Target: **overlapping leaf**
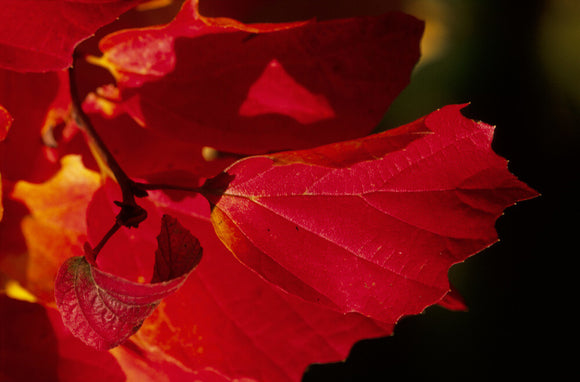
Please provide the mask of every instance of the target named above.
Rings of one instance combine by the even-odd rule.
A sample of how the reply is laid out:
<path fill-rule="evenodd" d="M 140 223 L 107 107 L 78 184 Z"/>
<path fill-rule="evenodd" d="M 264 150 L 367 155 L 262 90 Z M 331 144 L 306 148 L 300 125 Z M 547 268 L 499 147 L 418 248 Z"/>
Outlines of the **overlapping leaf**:
<path fill-rule="evenodd" d="M 281 149 L 299 150 L 248 158 L 235 163 L 221 176 L 205 184 L 205 195 L 213 205 L 210 224 L 210 206 L 200 195 L 154 191 L 139 201 L 150 217 L 136 230 L 121 229 L 106 245 L 95 264 L 92 252 L 66 261 L 58 276 L 57 298 L 68 326 L 93 347 L 108 348 L 130 337 L 152 311 L 133 341 L 113 351 L 128 380 L 298 380 L 308 363 L 344 360 L 355 340 L 390 334 L 400 315 L 416 313 L 435 303 L 455 309 L 464 307 L 445 277 L 450 266 L 496 241 L 493 225 L 505 207 L 536 194 L 508 173 L 505 161 L 491 152 L 492 127 L 462 118 L 458 106 L 449 106 L 409 125 L 379 135 L 313 148 L 322 144 L 363 136 L 376 126 L 391 101 L 406 84 L 417 55 L 422 23 L 400 14 L 326 22 L 247 25 L 228 19 L 205 18 L 197 10 L 197 1 L 190 0 L 171 25 L 119 32 L 102 40 L 103 58 L 97 60 L 115 74 L 122 98 L 101 94 L 91 118 L 105 141 L 129 175 L 153 183 L 196 185 L 200 178 L 212 176 L 236 156 L 230 154 L 211 164 L 201 155 L 205 146 L 243 154 L 269 153 Z M 64 157 L 77 130 L 67 130 L 68 90 L 63 72 L 28 76 L 0 70 L 0 111 L 0 141 L 5 135 L 7 143 L 0 148 L 4 195 L 8 202 L 0 231 L 0 266 L 13 277 L 19 272 L 7 265 L 17 253 L 25 265 L 24 284 L 45 301 L 51 289 L 56 265 L 71 255 L 85 236 L 95 246 L 116 219 L 119 186 L 109 179 L 101 186 L 99 176 L 83 167 L 79 157 Z M 45 71 L 69 65 L 71 48 L 100 25 L 139 1 L 89 0 L 54 2 L 0 0 L 5 10 L 0 19 L 18 16 L 28 3 L 38 5 L 26 20 L 14 18 L 0 25 L 0 66 L 21 70 Z M 74 366 L 92 357 L 102 361 L 110 379 L 122 378 L 107 353 L 97 358 L 81 349 Z M 36 29 L 17 35 L 19 27 L 51 17 L 49 30 L 39 38 Z M 186 282 L 185 277 L 200 259 L 189 230 L 197 234 L 208 255 Z M 74 375 L 90 380 L 82 366 L 78 373 L 58 371 L 59 381 Z M 160 217 L 166 213 L 180 217 L 183 229 L 169 219 Z M 234 259 L 215 235 L 214 229 L 229 249 L 249 268 Z M 172 251 L 187 242 L 186 255 Z M 161 227 L 156 259 L 154 237 Z M 42 368 L 51 379 L 55 374 L 54 367 Z M 41 351 L 54 355 L 54 342 Z M 128 112 L 135 123 L 115 112 Z M 179 293 L 170 295 L 182 283 Z"/>
<path fill-rule="evenodd" d="M 101 351 L 117 346 L 137 331 L 143 322 L 153 311 L 162 299 L 172 294 L 182 285 L 190 271 L 199 263 L 202 251 L 198 240 L 194 237 L 173 218 L 165 215 L 162 220 L 162 230 L 158 237 L 158 249 L 156 253 L 154 276 L 151 284 L 142 284 L 129 281 L 101 270 L 96 265 L 90 245 L 85 247 L 85 257 L 74 257 L 67 260 L 60 269 L 55 282 L 55 297 L 64 322 L 71 332 L 88 345 Z"/>
<path fill-rule="evenodd" d="M 6 134 L 4 143 L 0 145 L 0 166 L 4 178 L 13 181 L 21 180 L 36 181 L 43 181 L 49 178 L 58 170 L 58 164 L 48 158 L 42 139 L 43 128 L 50 118 L 51 110 L 69 107 L 59 95 L 68 91 L 68 86 L 61 73 L 33 74 L 22 74 L 0 69 L 0 104 L 8 110 L 13 120 L 10 130 Z"/>
<path fill-rule="evenodd" d="M 97 129 L 109 148 L 115 155 L 117 160 L 126 172 L 139 179 L 148 180 L 153 183 L 178 184 L 193 186 L 199 185 L 199 179 L 215 176 L 236 159 L 229 156 L 205 159 L 203 146 L 197 143 L 175 139 L 148 129 L 143 129 L 133 120 L 125 114 L 108 116 L 103 114 L 103 109 L 107 107 L 102 101 L 91 105 L 91 110 L 99 111 L 89 114 L 93 124 Z"/>
<path fill-rule="evenodd" d="M 236 162 L 221 176 L 207 184 L 209 200 L 213 203 L 212 222 L 220 238 L 239 259 L 267 279 L 308 301 L 317 302 L 344 312 L 356 311 L 386 322 L 395 323 L 402 315 L 419 313 L 427 306 L 437 302 L 449 291 L 447 272 L 450 266 L 494 243 L 498 239 L 493 225 L 505 208 L 520 200 L 532 197 L 535 193 L 509 173 L 506 161 L 491 151 L 493 127 L 466 119 L 460 114 L 461 104 L 443 108 L 409 126 L 354 141 L 311 150 L 252 157 Z"/>
<path fill-rule="evenodd" d="M 36 0 L 0 0 L 2 11 L 0 18 L 0 67 L 17 71 L 42 72 L 59 70 L 71 66 L 73 49 L 80 41 L 91 36 L 100 27 L 113 21 L 124 12 L 138 4 L 142 0 L 65 0 L 50 1 Z"/>
<path fill-rule="evenodd" d="M 60 382 L 74 382 L 80 380 L 91 382 L 102 381 L 118 382 L 125 381 L 125 376 L 118 363 L 111 354 L 90 349 L 79 340 L 72 336 L 62 323 L 59 313 L 56 309 L 43 306 L 39 304 L 15 300 L 4 295 L 0 294 L 0 372 L 0 376 L 3 381 L 33 381 Z"/>
<path fill-rule="evenodd" d="M 21 229 L 26 248 L 27 254 L 24 285 L 43 301 L 53 301 L 53 282 L 60 264 L 68 258 L 75 255 L 75 251 L 79 250 L 86 239 L 87 228 L 85 219 L 88 205 L 94 193 L 100 185 L 100 175 L 83 167 L 80 156 L 66 156 L 61 161 L 62 167 L 58 173 L 48 181 L 38 184 L 20 181 L 15 186 L 11 196 L 13 200 L 22 202 L 31 213 L 23 217 L 17 227 Z M 14 220 L 7 223 L 17 224 Z"/>
<path fill-rule="evenodd" d="M 408 82 L 411 70 L 419 56 L 419 42 L 423 24 L 412 17 L 397 13 L 375 17 L 304 23 L 245 25 L 233 20 L 205 18 L 198 13 L 196 0 L 185 3 L 180 13 L 173 22 L 163 27 L 121 31 L 103 38 L 100 46 L 105 55 L 98 61 L 115 75 L 125 103 L 124 107 L 141 125 L 168 135 L 225 151 L 249 154 L 310 147 L 366 135 L 375 127 L 392 101 Z"/>
<path fill-rule="evenodd" d="M 176 216 L 185 227 L 196 234 L 207 255 L 176 294 L 165 299 L 133 338 L 145 354 L 163 352 L 188 369 L 200 373 L 204 370 L 215 370 L 231 379 L 297 381 L 308 364 L 315 362 L 329 362 L 344 359 L 353 344 L 360 339 L 391 334 L 392 325 L 376 322 L 357 314 L 343 314 L 318 304 L 313 304 L 288 294 L 257 276 L 232 256 L 217 238 L 209 221 L 209 204 L 201 196 L 180 192 L 171 197 L 160 191 L 150 192 L 150 204 L 144 204 L 150 216 L 166 213 Z M 124 235 L 123 242 L 115 242 L 116 248 L 130 248 L 138 238 Z M 89 218 L 95 216 L 94 208 L 89 208 Z M 129 251 L 128 256 L 139 256 Z"/>
<path fill-rule="evenodd" d="M 41 222 L 42 218 L 31 218 L 25 199 L 27 198 L 38 207 L 40 202 L 31 200 L 34 192 L 14 199 L 14 188 L 23 182 L 41 184 L 55 177 L 61 169 L 61 159 L 70 153 L 88 153 L 84 139 L 76 127 L 70 124 L 68 114 L 70 99 L 68 92 L 68 78 L 65 72 L 38 74 L 22 74 L 0 69 L 0 103 L 9 111 L 13 121 L 4 141 L 0 143 L 0 172 L 2 176 L 2 187 L 4 215 L 0 225 L 0 269 L 37 293 L 41 299 L 48 297 L 52 301 L 52 283 L 58 264 L 71 253 L 70 246 L 77 241 L 70 238 L 78 236 L 78 230 L 72 230 L 70 225 L 66 225 L 66 229 L 53 223 Z M 60 182 L 61 193 L 54 187 L 51 198 L 43 198 L 45 208 L 58 210 L 54 203 L 57 199 L 63 205 L 67 204 L 65 197 L 69 191 L 62 188 L 66 182 Z M 82 183 L 85 179 L 80 176 L 75 180 Z M 74 205 L 79 200 L 74 198 L 69 201 Z M 78 215 L 75 219 L 83 221 L 83 215 Z M 84 175 L 82 171 L 73 172 L 77 175 Z M 76 212 L 82 214 L 84 210 L 80 209 Z"/>

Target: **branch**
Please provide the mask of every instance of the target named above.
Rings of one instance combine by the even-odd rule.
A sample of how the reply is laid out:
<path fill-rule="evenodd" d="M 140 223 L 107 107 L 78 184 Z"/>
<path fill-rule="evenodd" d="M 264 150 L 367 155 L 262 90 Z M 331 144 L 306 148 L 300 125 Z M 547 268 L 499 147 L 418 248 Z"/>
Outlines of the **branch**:
<path fill-rule="evenodd" d="M 87 134 L 96 146 L 105 162 L 111 170 L 121 189 L 123 202 L 115 202 L 122 208 L 116 218 L 119 225 L 130 227 L 137 227 L 139 223 L 146 219 L 147 215 L 146 211 L 136 203 L 135 197 L 143 197 L 147 195 L 145 190 L 139 187 L 128 177 L 97 132 L 90 120 L 82 108 L 82 101 L 79 96 L 74 63 L 75 63 L 79 55 L 75 52 L 73 65 L 69 70 L 69 76 L 70 92 L 73 109 L 73 115 L 77 123 Z"/>

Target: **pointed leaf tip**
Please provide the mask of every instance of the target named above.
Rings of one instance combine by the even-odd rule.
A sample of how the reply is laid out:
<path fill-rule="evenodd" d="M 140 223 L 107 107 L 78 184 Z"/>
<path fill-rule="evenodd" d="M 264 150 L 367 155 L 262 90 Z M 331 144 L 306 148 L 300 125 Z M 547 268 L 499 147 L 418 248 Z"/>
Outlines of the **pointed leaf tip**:
<path fill-rule="evenodd" d="M 98 269 L 92 260 L 92 250 L 86 245 L 87 253 L 85 257 L 74 257 L 67 260 L 60 268 L 55 283 L 55 298 L 64 323 L 73 334 L 88 345 L 99 350 L 106 350 L 119 345 L 138 330 L 144 321 L 155 309 L 162 299 L 174 293 L 184 282 L 190 272 L 200 262 L 202 250 L 197 239 L 174 218 L 166 215 L 162 220 L 161 232 L 158 238 L 159 248 L 156 253 L 156 259 L 153 284 L 135 283 Z"/>

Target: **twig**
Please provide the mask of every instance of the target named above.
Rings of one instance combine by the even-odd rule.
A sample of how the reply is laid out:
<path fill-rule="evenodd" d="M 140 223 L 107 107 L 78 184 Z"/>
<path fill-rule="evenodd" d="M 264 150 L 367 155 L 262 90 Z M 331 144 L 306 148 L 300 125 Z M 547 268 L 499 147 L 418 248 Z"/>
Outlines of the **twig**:
<path fill-rule="evenodd" d="M 136 203 L 135 197 L 142 197 L 147 195 L 146 191 L 137 187 L 135 183 L 127 175 L 121 167 L 97 132 L 90 120 L 82 108 L 82 101 L 79 97 L 74 62 L 77 61 L 78 55 L 75 51 L 73 66 L 69 70 L 69 78 L 70 92 L 73 109 L 73 114 L 77 123 L 87 134 L 97 147 L 106 163 L 113 173 L 121 189 L 122 195 L 122 202 L 115 202 L 122 208 L 116 218 L 117 222 L 122 226 L 135 227 L 147 217 L 146 211 Z"/>
<path fill-rule="evenodd" d="M 121 226 L 121 225 L 117 220 L 114 225 L 105 235 L 97 245 L 96 247 L 92 249 L 92 254 L 95 261 L 98 254 L 103 247 L 110 238 L 118 231 Z"/>

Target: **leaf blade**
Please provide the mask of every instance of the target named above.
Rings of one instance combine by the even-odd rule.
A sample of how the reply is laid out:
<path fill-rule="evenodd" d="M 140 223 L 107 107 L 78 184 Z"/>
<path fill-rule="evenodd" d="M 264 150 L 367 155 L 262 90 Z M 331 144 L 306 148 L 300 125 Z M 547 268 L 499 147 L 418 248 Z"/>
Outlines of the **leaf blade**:
<path fill-rule="evenodd" d="M 89 2 L 80 0 L 63 2 L 59 1 L 33 1 L 3 0 L 2 5 L 3 12 L 0 21 L 0 67 L 16 71 L 29 72 L 41 72 L 54 71 L 66 68 L 72 64 L 72 55 L 75 45 L 82 40 L 91 36 L 98 28 L 113 21 L 124 12 L 138 4 L 140 0 L 121 1 L 117 0 L 93 1 Z M 39 29 L 39 25 L 46 26 Z"/>
<path fill-rule="evenodd" d="M 173 22 L 163 27 L 122 31 L 105 37 L 99 45 L 104 54 L 100 62 L 116 76 L 127 113 L 148 128 L 178 139 L 194 142 L 228 152 L 250 154 L 305 148 L 366 135 L 375 127 L 392 101 L 408 82 L 411 70 L 419 56 L 419 41 L 424 25 L 411 16 L 395 13 L 376 17 L 288 24 L 246 25 L 227 19 L 214 19 L 201 16 L 197 9 L 197 1 L 187 1 Z M 198 51 L 205 51 L 204 59 L 199 59 Z"/>
<path fill-rule="evenodd" d="M 310 150 L 252 157 L 236 162 L 219 178 L 208 183 L 208 198 L 213 205 L 212 222 L 219 237 L 240 260 L 262 276 L 286 290 L 309 301 L 320 302 L 343 312 L 356 311 L 385 322 L 395 323 L 402 315 L 419 313 L 427 306 L 441 301 L 450 292 L 447 275 L 449 267 L 494 243 L 498 239 L 493 225 L 503 210 L 517 201 L 533 197 L 536 193 L 507 172 L 507 162 L 491 151 L 492 127 L 466 119 L 460 113 L 461 105 L 452 105 L 432 113 L 418 122 L 431 132 L 412 139 L 406 144 L 392 150 L 386 140 L 384 153 L 380 155 L 378 149 L 370 156 L 363 145 L 357 145 L 356 141 Z M 315 154 L 331 150 L 338 149 L 330 161 Z M 384 140 L 386 135 L 395 137 L 391 131 L 364 139 Z M 338 148 L 349 148 L 342 161 Z M 404 130 L 413 135 L 415 130 L 405 126 Z"/>

